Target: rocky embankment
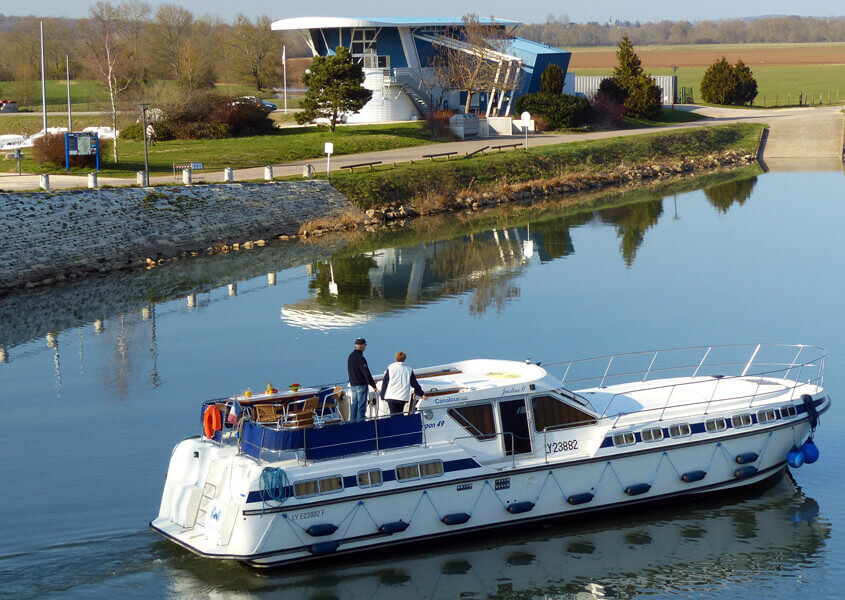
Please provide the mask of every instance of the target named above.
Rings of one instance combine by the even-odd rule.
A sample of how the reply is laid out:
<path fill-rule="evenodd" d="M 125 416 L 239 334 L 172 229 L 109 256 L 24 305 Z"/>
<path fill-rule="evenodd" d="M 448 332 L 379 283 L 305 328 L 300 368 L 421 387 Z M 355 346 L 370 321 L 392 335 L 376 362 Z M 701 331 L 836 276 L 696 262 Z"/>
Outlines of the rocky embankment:
<path fill-rule="evenodd" d="M 0 194 L 0 292 L 15 288 L 31 288 L 79 277 L 92 272 L 106 272 L 136 267 L 145 268 L 197 254 L 260 246 L 274 238 L 295 236 L 305 222 L 359 212 L 326 181 L 150 188 L 112 188 L 51 193 Z"/>
<path fill-rule="evenodd" d="M 514 202 L 526 204 L 536 201 L 551 198 L 571 199 L 579 194 L 607 189 L 636 187 L 660 183 L 701 174 L 723 168 L 742 166 L 756 161 L 755 155 L 732 150 L 697 158 L 654 161 L 647 165 L 628 166 L 621 165 L 610 171 L 573 173 L 559 177 L 512 184 L 500 183 L 494 187 L 476 190 L 456 190 L 454 195 L 432 199 L 418 199 L 403 204 L 394 202 L 382 207 L 367 209 L 364 226 L 371 230 L 385 226 L 395 226 L 408 218 L 461 211 L 475 211 Z M 302 233 L 309 235 L 321 235 L 330 231 L 348 228 L 348 224 L 325 220 L 306 225 Z"/>

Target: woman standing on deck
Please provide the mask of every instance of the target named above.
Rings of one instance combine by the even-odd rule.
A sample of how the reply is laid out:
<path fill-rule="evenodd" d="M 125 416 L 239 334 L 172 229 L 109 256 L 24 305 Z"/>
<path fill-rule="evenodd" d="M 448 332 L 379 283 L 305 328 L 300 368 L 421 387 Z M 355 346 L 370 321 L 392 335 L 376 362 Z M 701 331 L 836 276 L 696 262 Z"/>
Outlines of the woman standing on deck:
<path fill-rule="evenodd" d="M 387 402 L 391 416 L 401 414 L 410 400 L 412 387 L 417 396 L 425 399 L 425 395 L 412 369 L 403 363 L 407 356 L 405 352 L 399 350 L 395 355 L 396 361 L 388 366 L 382 381 L 381 396 Z"/>

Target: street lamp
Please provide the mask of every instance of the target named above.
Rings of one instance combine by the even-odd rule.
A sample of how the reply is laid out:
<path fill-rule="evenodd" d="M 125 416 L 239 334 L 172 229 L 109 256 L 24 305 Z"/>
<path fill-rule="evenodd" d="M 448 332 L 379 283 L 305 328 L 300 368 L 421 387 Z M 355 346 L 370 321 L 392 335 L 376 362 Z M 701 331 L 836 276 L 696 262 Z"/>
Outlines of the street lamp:
<path fill-rule="evenodd" d="M 677 78 L 676 73 L 679 66 L 672 66 L 673 72 L 673 96 L 672 107 L 673 109 L 677 98 Z"/>
<path fill-rule="evenodd" d="M 147 188 L 150 185 L 149 178 L 148 149 L 148 147 L 146 117 L 146 109 L 151 105 L 148 103 L 138 103 L 137 107 L 141 108 L 142 114 L 142 126 L 144 145 L 145 173 L 144 183 Z"/>

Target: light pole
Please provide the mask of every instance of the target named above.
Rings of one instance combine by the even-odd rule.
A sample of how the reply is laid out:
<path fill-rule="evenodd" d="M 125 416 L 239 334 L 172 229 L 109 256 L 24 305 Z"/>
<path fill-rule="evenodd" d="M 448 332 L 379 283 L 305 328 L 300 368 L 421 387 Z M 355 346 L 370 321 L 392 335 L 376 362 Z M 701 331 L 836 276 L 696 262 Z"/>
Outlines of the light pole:
<path fill-rule="evenodd" d="M 146 117 L 145 113 L 147 108 L 150 104 L 148 103 L 139 103 L 138 106 L 142 112 L 142 125 L 144 144 L 145 173 L 144 183 L 148 188 L 150 184 L 149 179 L 148 149 L 147 130 Z"/>
<path fill-rule="evenodd" d="M 673 93 L 672 106 L 673 110 L 677 97 L 677 78 L 676 73 L 679 66 L 672 66 L 673 72 Z"/>

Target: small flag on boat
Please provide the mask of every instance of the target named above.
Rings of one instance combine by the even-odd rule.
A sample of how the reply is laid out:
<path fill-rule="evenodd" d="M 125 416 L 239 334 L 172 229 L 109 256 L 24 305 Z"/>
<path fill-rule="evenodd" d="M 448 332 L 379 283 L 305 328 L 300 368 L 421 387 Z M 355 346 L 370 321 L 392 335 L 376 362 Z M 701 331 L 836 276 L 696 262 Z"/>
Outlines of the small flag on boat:
<path fill-rule="evenodd" d="M 243 413 L 243 409 L 237 400 L 233 400 L 229 408 L 229 414 L 228 412 L 227 422 L 233 425 L 237 425 L 239 417 Z"/>

